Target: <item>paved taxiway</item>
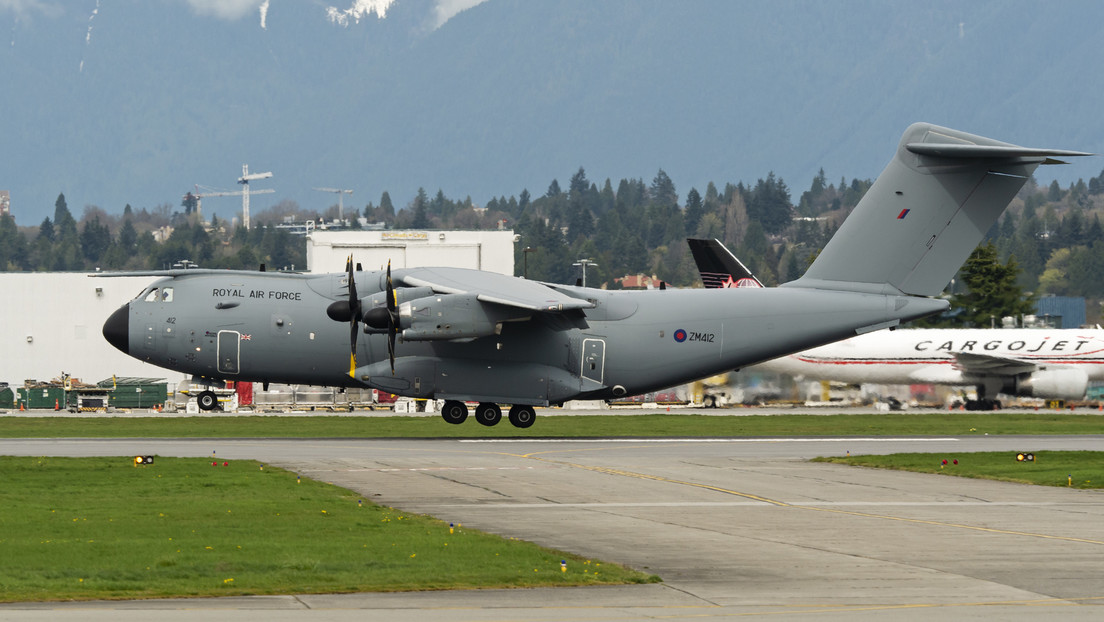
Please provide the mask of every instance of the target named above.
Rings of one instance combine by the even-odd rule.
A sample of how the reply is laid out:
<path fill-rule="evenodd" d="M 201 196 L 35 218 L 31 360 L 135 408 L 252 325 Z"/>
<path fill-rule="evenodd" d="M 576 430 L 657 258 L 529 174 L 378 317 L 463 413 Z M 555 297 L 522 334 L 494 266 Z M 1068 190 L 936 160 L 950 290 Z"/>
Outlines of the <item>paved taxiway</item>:
<path fill-rule="evenodd" d="M 1100 619 L 1104 611 L 1104 493 L 808 463 L 807 458 L 820 455 L 922 451 L 953 459 L 972 451 L 1078 449 L 1104 451 L 1104 436 L 1048 437 L 990 437 L 927 439 L 683 439 L 570 441 L 356 440 L 164 440 L 1 440 L 0 455 L 127 455 L 141 453 L 257 459 L 356 490 L 376 502 L 630 566 L 662 576 L 664 584 L 588 588 L 245 598 L 111 603 L 0 605 L 0 620 L 178 620 L 205 617 L 223 620 L 346 620 L 384 617 L 390 620 L 696 620 L 761 615 L 839 620 L 859 617 L 928 620 L 935 616 L 957 619 Z"/>

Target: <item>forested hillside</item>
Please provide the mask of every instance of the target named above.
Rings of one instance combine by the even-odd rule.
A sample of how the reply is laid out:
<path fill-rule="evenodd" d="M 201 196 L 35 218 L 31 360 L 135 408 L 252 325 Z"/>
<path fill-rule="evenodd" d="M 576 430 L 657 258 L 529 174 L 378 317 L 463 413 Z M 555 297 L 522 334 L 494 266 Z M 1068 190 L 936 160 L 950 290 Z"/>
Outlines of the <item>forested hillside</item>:
<path fill-rule="evenodd" d="M 769 286 L 798 278 L 871 184 L 871 180 L 828 180 L 821 171 L 803 192 L 793 191 L 773 173 L 752 183 L 714 183 L 680 192 L 662 169 L 652 179 L 590 180 L 582 167 L 562 186 L 557 178 L 538 196 L 525 189 L 519 195 L 497 197 L 482 206 L 419 189 L 416 196 L 397 209 L 388 192 L 362 208 L 346 208 L 346 216 L 357 210 L 362 221 L 396 229 L 495 229 L 503 222 L 521 236 L 515 248 L 515 274 L 543 281 L 572 283 L 580 276 L 577 260 L 589 258 L 588 283 L 617 289 L 623 276 L 648 274 L 679 288 L 698 285 L 697 274 L 685 237 L 718 238 L 734 251 Z M 79 221 L 73 216 L 64 195 L 58 195 L 53 216 L 35 227 L 17 227 L 12 217 L 0 217 L 0 269 L 7 271 L 59 271 L 167 268 L 184 259 L 211 268 L 256 269 L 262 262 L 272 269 L 305 269 L 304 239 L 275 226 L 286 221 L 335 220 L 337 205 L 322 213 L 308 211 L 287 200 L 252 217 L 256 225 L 250 232 L 216 218 L 204 223 L 188 197 L 179 206 L 163 205 L 152 211 L 125 208 L 123 215 L 110 215 L 98 207 L 86 206 Z M 1062 188 L 1055 182 L 1044 188 L 1029 181 L 987 237 L 999 261 L 1015 269 L 1018 286 L 1034 295 L 1054 294 L 1104 299 L 1104 226 L 1104 171 L 1100 176 Z M 1100 310 L 1090 304 L 1089 318 L 1097 318 Z"/>

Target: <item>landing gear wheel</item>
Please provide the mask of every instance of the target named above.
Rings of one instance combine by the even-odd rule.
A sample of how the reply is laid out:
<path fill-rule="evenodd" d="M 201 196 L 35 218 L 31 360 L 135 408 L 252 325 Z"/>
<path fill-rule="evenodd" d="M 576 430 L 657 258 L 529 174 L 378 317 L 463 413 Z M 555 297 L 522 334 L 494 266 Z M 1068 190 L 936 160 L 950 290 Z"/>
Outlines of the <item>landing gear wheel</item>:
<path fill-rule="evenodd" d="M 512 425 L 519 428 L 527 428 L 534 424 L 536 414 L 534 407 L 527 405 L 514 405 L 509 412 L 508 418 Z"/>
<path fill-rule="evenodd" d="M 502 418 L 502 413 L 500 408 L 497 404 L 491 403 L 480 403 L 477 407 L 475 413 L 476 420 L 481 424 L 487 426 L 493 426 L 499 423 Z"/>
<path fill-rule="evenodd" d="M 206 390 L 197 395 L 197 404 L 201 410 L 208 411 L 214 410 L 218 405 L 218 400 L 216 394 L 210 390 Z"/>
<path fill-rule="evenodd" d="M 444 403 L 441 411 L 441 415 L 444 420 L 451 424 L 460 424 L 464 422 L 468 415 L 468 411 L 467 406 L 462 402 L 453 400 L 449 400 Z"/>

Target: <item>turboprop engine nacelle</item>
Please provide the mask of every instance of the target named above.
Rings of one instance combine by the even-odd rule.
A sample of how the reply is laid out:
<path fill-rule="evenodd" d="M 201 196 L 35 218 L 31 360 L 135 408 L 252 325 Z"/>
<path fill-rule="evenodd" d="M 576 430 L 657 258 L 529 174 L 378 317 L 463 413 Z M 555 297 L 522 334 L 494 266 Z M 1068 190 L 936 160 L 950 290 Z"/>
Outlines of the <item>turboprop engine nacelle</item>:
<path fill-rule="evenodd" d="M 1038 371 L 1016 379 L 1014 395 L 1035 397 L 1047 399 L 1080 399 L 1086 395 L 1088 384 L 1088 377 L 1084 371 L 1076 369 L 1056 369 Z"/>
<path fill-rule="evenodd" d="M 404 340 L 411 341 L 442 340 L 469 340 L 500 333 L 502 322 L 524 318 L 528 313 L 520 309 L 512 314 L 499 305 L 486 305 L 478 300 L 477 294 L 438 294 L 401 304 L 399 308 L 399 322 Z"/>

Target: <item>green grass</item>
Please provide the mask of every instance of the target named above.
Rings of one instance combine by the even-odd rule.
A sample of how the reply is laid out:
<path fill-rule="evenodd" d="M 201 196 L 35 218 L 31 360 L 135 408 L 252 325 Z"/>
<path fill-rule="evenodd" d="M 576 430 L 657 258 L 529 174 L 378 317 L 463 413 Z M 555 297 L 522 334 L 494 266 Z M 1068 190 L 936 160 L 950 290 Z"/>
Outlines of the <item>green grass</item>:
<path fill-rule="evenodd" d="M 450 534 L 448 522 L 363 502 L 348 490 L 304 478 L 298 484 L 296 474 L 250 461 L 234 461 L 225 466 L 203 459 L 157 458 L 154 464 L 134 468 L 130 458 L 54 458 L 0 457 L 0 601 L 175 597 L 613 584 L 655 581 L 656 577 L 515 540 L 498 537 L 461 526 Z M 560 559 L 567 559 L 567 572 L 561 572 Z"/>
<path fill-rule="evenodd" d="M 759 415 L 741 416 L 680 415 L 676 414 L 580 416 L 539 415 L 533 427 L 519 430 L 505 421 L 492 429 L 478 424 L 471 418 L 463 425 L 450 425 L 438 417 L 292 417 L 229 415 L 218 417 L 98 417 L 92 418 L 0 417 L 0 438 L 121 437 L 160 438 L 186 437 L 361 438 L 405 437 L 410 438 L 647 437 L 718 437 L 807 436 L 981 435 L 1094 434 L 1104 433 L 1104 417 L 1099 414 L 1069 414 L 1030 411 L 1019 413 L 984 414 L 969 412 L 925 414 Z"/>
<path fill-rule="evenodd" d="M 1016 461 L 1017 452 L 946 453 L 942 454 L 910 453 L 818 458 L 813 461 L 878 468 L 893 469 L 954 476 L 978 478 L 1041 485 L 1093 489 L 1104 487 L 1104 452 L 1080 451 L 1046 451 L 1033 453 L 1036 459 L 1033 463 Z"/>

